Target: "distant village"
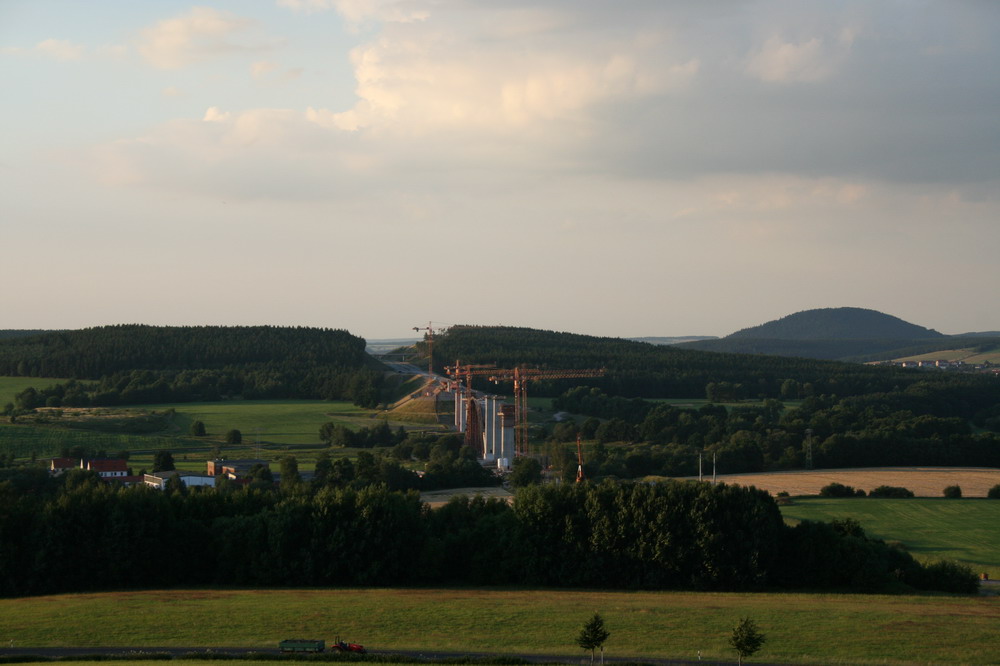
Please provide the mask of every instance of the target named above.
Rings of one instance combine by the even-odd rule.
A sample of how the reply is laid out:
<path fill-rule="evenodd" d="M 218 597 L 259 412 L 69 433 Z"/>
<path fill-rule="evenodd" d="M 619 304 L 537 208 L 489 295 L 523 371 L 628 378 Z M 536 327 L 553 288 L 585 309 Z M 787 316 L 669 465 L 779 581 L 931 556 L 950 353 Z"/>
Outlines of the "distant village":
<path fill-rule="evenodd" d="M 81 469 L 97 473 L 103 481 L 128 487 L 142 484 L 161 490 L 165 489 L 172 478 L 176 478 L 187 487 L 215 487 L 220 478 L 225 478 L 229 484 L 237 487 L 248 485 L 255 480 L 254 473 L 261 468 L 270 470 L 268 461 L 259 459 L 239 460 L 223 460 L 219 459 L 207 461 L 205 474 L 181 470 L 160 471 L 151 474 L 131 475 L 127 459 L 99 459 L 53 458 L 50 463 L 49 473 L 53 476 L 59 476 L 73 469 Z M 270 473 L 276 484 L 280 481 L 278 474 Z"/>
<path fill-rule="evenodd" d="M 942 360 L 893 360 L 891 361 L 877 361 L 869 363 L 869 365 L 889 365 L 897 367 L 972 373 L 991 373 L 1000 376 L 1000 366 L 987 361 L 980 363 L 973 364 L 962 361 Z"/>

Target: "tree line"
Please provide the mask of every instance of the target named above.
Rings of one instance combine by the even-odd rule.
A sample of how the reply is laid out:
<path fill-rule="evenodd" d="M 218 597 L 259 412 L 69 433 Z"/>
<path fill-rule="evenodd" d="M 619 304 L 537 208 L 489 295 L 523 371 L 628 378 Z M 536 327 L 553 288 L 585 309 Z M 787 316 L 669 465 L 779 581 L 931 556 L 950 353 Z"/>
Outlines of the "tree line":
<path fill-rule="evenodd" d="M 769 494 L 752 488 L 692 482 L 569 484 L 525 487 L 513 502 L 458 497 L 439 509 L 430 511 L 415 492 L 394 492 L 382 484 L 335 487 L 292 484 L 278 491 L 255 488 L 158 491 L 144 487 L 122 488 L 104 484 L 81 469 L 52 480 L 41 470 L 0 471 L 0 594 L 7 596 L 92 590 L 200 585 L 274 586 L 427 585 L 516 585 L 621 589 L 745 590 L 799 588 L 865 591 L 931 589 L 969 593 L 978 582 L 967 566 L 920 564 L 906 553 L 865 535 L 855 523 L 804 523 L 788 528 Z"/>

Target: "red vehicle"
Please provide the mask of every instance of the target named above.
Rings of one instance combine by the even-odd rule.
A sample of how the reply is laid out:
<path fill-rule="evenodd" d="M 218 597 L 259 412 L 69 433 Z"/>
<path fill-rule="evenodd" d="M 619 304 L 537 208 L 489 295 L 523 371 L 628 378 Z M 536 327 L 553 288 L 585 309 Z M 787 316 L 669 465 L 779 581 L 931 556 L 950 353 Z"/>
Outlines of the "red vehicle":
<path fill-rule="evenodd" d="M 342 652 L 350 652 L 362 654 L 366 654 L 367 652 L 363 645 L 353 643 L 349 643 L 338 640 L 331 645 L 331 650 Z"/>

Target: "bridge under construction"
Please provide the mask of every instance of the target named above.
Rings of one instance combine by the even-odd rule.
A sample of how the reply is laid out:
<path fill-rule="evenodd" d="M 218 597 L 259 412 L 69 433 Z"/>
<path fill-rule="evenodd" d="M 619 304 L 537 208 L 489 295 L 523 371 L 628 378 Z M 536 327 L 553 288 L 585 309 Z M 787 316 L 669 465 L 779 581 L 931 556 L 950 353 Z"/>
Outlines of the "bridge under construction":
<path fill-rule="evenodd" d="M 445 368 L 450 380 L 449 388 L 454 400 L 454 425 L 457 431 L 465 434 L 465 443 L 476 451 L 479 459 L 505 470 L 512 468 L 514 457 L 528 454 L 528 418 L 527 385 L 532 381 L 571 378 L 589 378 L 603 376 L 605 369 L 581 369 L 559 370 L 519 367 L 505 369 L 490 365 L 462 365 L 460 361 Z M 514 403 L 509 405 L 504 397 L 473 390 L 471 384 L 474 377 L 485 378 L 493 384 L 513 382 Z"/>

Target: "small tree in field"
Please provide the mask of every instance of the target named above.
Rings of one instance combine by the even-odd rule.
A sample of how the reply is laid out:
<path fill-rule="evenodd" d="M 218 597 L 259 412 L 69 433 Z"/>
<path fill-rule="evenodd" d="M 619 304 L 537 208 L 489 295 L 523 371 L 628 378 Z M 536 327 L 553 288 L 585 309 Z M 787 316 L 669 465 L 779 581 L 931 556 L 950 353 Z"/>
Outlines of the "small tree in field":
<path fill-rule="evenodd" d="M 728 643 L 738 652 L 738 663 L 741 664 L 744 657 L 749 657 L 759 651 L 766 639 L 765 635 L 761 634 L 757 628 L 756 624 L 751 618 L 742 618 L 734 628 Z"/>
<path fill-rule="evenodd" d="M 604 656 L 603 644 L 610 637 L 610 632 L 606 630 L 603 618 L 596 612 L 591 619 L 586 622 L 582 628 L 577 640 L 579 646 L 584 649 L 591 651 L 591 662 L 593 665 L 596 648 L 600 648 L 602 656 L 601 664 Z"/>
<path fill-rule="evenodd" d="M 951 485 L 943 488 L 943 497 L 951 499 L 958 499 L 962 497 L 962 491 L 960 485 Z"/>
<path fill-rule="evenodd" d="M 162 450 L 154 452 L 153 465 L 152 469 L 154 473 L 164 471 L 170 471 L 175 470 L 175 465 L 174 460 L 170 451 Z"/>
<path fill-rule="evenodd" d="M 226 434 L 226 445 L 238 445 L 242 443 L 242 435 L 240 430 L 236 429 L 230 429 Z"/>

